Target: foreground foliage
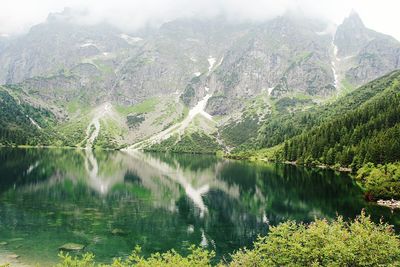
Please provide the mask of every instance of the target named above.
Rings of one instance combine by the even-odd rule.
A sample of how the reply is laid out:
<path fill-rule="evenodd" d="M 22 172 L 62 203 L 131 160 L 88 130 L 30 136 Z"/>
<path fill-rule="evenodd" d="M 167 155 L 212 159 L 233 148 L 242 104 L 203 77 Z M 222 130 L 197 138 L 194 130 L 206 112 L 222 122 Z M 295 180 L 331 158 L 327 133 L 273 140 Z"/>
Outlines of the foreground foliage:
<path fill-rule="evenodd" d="M 291 220 L 270 229 L 268 236 L 259 238 L 254 244 L 254 248 L 250 249 L 245 248 L 238 251 L 232 255 L 230 262 L 223 261 L 217 265 L 234 267 L 239 266 L 400 266 L 400 239 L 395 234 L 391 226 L 383 223 L 374 223 L 363 213 L 352 222 L 348 223 L 339 216 L 335 221 L 317 220 L 310 224 L 297 224 Z M 136 248 L 126 260 L 116 259 L 109 265 L 96 265 L 93 254 L 86 254 L 81 257 L 72 257 L 68 255 L 60 254 L 61 262 L 57 267 L 78 267 L 101 266 L 123 267 L 134 266 L 183 266 L 212 266 L 215 253 L 199 248 L 191 247 L 189 255 L 183 256 L 173 250 L 162 254 L 156 253 L 147 258 L 140 256 L 140 248 Z"/>

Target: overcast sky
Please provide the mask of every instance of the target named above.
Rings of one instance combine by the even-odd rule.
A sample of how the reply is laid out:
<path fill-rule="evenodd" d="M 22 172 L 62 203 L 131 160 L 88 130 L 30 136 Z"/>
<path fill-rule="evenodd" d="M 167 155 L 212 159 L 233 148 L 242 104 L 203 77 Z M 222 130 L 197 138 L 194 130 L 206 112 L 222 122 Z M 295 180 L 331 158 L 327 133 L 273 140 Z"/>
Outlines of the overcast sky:
<path fill-rule="evenodd" d="M 366 25 L 370 28 L 393 36 L 400 40 L 400 0 L 276 0 L 0 0 L 6 2 L 1 5 L 0 14 L 0 34 L 9 34 L 22 33 L 28 30 L 31 26 L 44 21 L 49 13 L 62 11 L 65 6 L 80 10 L 85 10 L 87 15 L 82 19 L 86 22 L 94 23 L 100 21 L 107 21 L 121 28 L 134 30 L 146 24 L 157 24 L 173 19 L 185 17 L 199 17 L 206 18 L 219 15 L 224 15 L 233 20 L 252 20 L 256 21 L 265 20 L 281 14 L 289 9 L 299 11 L 311 16 L 321 16 L 339 24 L 353 9 L 358 12 Z"/>

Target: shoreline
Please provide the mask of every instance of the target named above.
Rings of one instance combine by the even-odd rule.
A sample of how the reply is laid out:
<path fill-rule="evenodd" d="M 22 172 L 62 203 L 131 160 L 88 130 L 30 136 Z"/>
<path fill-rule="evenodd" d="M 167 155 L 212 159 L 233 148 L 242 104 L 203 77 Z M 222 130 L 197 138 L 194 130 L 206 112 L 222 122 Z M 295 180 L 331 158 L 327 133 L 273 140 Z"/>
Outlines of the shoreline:
<path fill-rule="evenodd" d="M 380 206 L 382 206 L 390 208 L 392 210 L 396 209 L 400 209 L 400 200 L 393 200 L 395 199 L 387 200 L 380 199 L 375 202 Z"/>

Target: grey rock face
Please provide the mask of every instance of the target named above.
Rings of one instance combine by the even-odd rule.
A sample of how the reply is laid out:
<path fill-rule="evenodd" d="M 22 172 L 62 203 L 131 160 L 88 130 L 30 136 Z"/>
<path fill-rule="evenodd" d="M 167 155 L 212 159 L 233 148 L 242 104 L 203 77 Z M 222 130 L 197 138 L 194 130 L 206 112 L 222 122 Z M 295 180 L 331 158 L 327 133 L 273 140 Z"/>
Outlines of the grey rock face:
<path fill-rule="evenodd" d="M 353 12 L 343 22 L 337 29 L 335 36 L 335 43 L 338 47 L 338 56 L 341 57 L 351 56 L 357 54 L 363 46 L 364 46 L 370 41 L 374 39 L 377 35 L 377 33 L 365 27 L 361 19 L 357 13 Z"/>
<path fill-rule="evenodd" d="M 335 37 L 335 43 L 338 49 L 337 55 L 342 62 L 342 64 L 346 66 L 344 70 L 345 78 L 355 86 L 362 85 L 391 71 L 399 68 L 400 44 L 397 40 L 387 35 L 376 32 L 365 27 L 360 18 L 354 11 L 337 29 Z"/>
<path fill-rule="evenodd" d="M 225 55 L 222 64 L 216 72 L 217 88 L 218 93 L 225 96 L 229 99 L 253 97 L 263 92 L 268 92 L 274 97 L 280 97 L 290 93 L 301 93 L 309 95 L 319 95 L 324 96 L 332 94 L 335 89 L 333 85 L 334 77 L 330 66 L 331 56 L 330 42 L 333 37 L 327 34 L 322 35 L 317 34 L 323 26 L 307 19 L 290 17 L 280 17 L 256 27 L 236 42 Z"/>

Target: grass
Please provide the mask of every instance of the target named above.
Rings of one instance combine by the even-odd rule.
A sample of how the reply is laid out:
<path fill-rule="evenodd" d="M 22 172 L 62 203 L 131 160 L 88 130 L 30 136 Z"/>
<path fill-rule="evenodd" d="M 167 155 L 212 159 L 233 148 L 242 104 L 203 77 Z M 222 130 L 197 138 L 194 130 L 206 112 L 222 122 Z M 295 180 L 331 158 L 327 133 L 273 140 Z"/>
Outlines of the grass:
<path fill-rule="evenodd" d="M 158 117 L 153 121 L 152 125 L 162 125 L 163 121 L 171 117 L 177 112 L 176 103 L 174 102 L 169 102 L 166 104 L 166 108 L 162 111 L 162 115 Z"/>
<path fill-rule="evenodd" d="M 87 105 L 82 104 L 79 100 L 74 100 L 66 103 L 66 109 L 69 114 L 71 114 L 76 113 L 79 109 L 81 112 L 82 113 L 88 113 L 90 109 Z"/>
<path fill-rule="evenodd" d="M 121 114 L 125 116 L 126 116 L 132 113 L 146 113 L 154 111 L 157 105 L 160 101 L 158 97 L 153 97 L 147 99 L 140 103 L 132 106 L 123 106 L 119 105 L 114 108 Z"/>
<path fill-rule="evenodd" d="M 114 71 L 112 67 L 105 64 L 100 60 L 99 59 L 95 59 L 94 61 L 93 59 L 93 62 L 100 71 L 107 74 L 115 72 Z"/>
<path fill-rule="evenodd" d="M 342 86 L 341 95 L 345 95 L 353 91 L 356 87 L 350 83 L 347 79 L 343 79 L 343 81 L 342 79 L 340 83 Z"/>

